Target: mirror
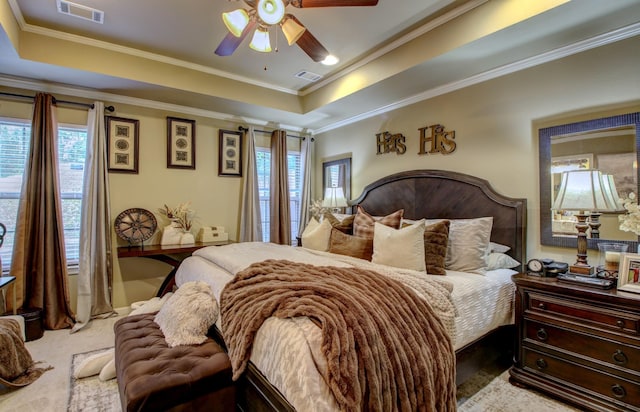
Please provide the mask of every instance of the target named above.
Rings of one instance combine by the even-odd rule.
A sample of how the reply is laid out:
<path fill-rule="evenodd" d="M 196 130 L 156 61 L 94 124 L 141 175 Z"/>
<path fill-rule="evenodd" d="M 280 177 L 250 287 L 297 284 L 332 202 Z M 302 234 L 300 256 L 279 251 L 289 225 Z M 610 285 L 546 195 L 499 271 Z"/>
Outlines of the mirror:
<path fill-rule="evenodd" d="M 348 202 L 351 198 L 351 158 L 345 158 L 326 162 L 323 162 L 323 205 L 334 209 L 340 213 L 344 213 L 346 206 L 342 206 L 346 200 Z"/>
<path fill-rule="evenodd" d="M 625 199 L 631 191 L 638 196 L 638 166 L 640 139 L 640 112 L 625 114 L 539 129 L 540 188 L 540 219 L 541 243 L 545 245 L 577 248 L 577 234 L 573 212 L 552 211 L 551 207 L 558 189 L 562 172 L 579 169 L 596 169 L 613 176 L 619 198 Z M 600 238 L 592 238 L 588 230 L 588 248 L 597 250 L 599 241 L 615 241 L 629 244 L 629 250 L 637 250 L 638 236 L 633 233 L 619 230 L 618 216 L 625 211 L 603 213 L 600 219 Z"/>

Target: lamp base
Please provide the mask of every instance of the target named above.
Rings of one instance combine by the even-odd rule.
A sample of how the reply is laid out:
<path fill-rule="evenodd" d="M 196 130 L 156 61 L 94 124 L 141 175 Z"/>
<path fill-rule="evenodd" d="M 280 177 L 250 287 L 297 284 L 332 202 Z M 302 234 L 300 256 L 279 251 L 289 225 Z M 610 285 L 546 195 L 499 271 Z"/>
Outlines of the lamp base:
<path fill-rule="evenodd" d="M 587 276 L 592 276 L 594 273 L 594 268 L 590 265 L 578 264 L 574 264 L 569 267 L 569 271 L 570 273 L 582 275 Z"/>

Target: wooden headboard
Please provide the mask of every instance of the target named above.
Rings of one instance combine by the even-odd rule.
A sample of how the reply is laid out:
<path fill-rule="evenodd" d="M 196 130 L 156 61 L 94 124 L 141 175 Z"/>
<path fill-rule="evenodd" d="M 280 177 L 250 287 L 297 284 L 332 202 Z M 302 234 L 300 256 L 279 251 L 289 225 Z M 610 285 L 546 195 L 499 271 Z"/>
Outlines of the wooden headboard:
<path fill-rule="evenodd" d="M 526 199 L 511 198 L 498 194 L 486 180 L 457 172 L 438 170 L 414 170 L 402 172 L 385 177 L 366 186 L 360 196 L 350 202 L 354 214 L 357 205 L 361 205 L 369 214 L 379 216 L 388 214 L 399 209 L 404 209 L 404 217 L 408 219 L 433 218 L 446 218 L 455 219 L 493 216 L 493 224 L 491 240 L 510 247 L 508 254 L 523 264 L 520 270 L 524 267 L 526 252 Z"/>

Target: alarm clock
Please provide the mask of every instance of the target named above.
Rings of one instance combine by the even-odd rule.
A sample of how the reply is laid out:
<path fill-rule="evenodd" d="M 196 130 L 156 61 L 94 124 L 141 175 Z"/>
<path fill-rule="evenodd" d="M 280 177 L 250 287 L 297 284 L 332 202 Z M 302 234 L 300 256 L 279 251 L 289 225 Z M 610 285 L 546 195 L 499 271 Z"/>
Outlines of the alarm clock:
<path fill-rule="evenodd" d="M 545 266 L 542 260 L 533 258 L 529 260 L 526 265 L 527 273 L 528 274 L 538 276 L 545 276 Z"/>
<path fill-rule="evenodd" d="M 528 261 L 526 266 L 528 274 L 537 276 L 546 277 L 554 277 L 560 274 L 566 273 L 568 269 L 568 264 L 563 262 L 556 262 L 552 259 L 545 258 L 547 259 L 531 259 Z"/>

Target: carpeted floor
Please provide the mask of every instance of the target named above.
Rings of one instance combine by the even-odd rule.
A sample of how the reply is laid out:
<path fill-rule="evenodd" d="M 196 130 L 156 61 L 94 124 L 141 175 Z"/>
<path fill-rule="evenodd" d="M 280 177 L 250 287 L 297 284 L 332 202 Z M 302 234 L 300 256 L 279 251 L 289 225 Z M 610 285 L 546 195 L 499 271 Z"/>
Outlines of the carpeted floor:
<path fill-rule="evenodd" d="M 66 411 L 70 392 L 70 374 L 73 355 L 113 346 L 114 342 L 113 324 L 121 317 L 113 317 L 106 319 L 99 319 L 92 321 L 85 329 L 70 335 L 70 329 L 51 331 L 47 330 L 42 338 L 25 343 L 35 361 L 44 361 L 55 368 L 46 372 L 36 381 L 30 385 L 17 390 L 11 390 L 0 385 L 0 412 L 61 412 Z"/>
<path fill-rule="evenodd" d="M 115 380 L 103 383 L 96 377 L 73 380 L 72 375 L 74 366 L 78 365 L 84 357 L 113 346 L 114 340 L 113 325 L 119 317 L 93 321 L 86 330 L 70 335 L 69 330 L 53 331 L 46 331 L 43 338 L 26 343 L 34 360 L 43 360 L 55 367 L 32 384 L 18 390 L 9 390 L 0 385 L 0 411 L 5 412 L 73 412 L 86 411 L 115 412 L 120 411 L 119 397 Z M 554 412 L 577 411 L 571 407 L 535 392 L 515 387 L 508 382 L 508 373 L 502 368 L 491 368 L 479 373 L 463 385 L 458 388 L 458 410 L 462 412 L 528 412 L 533 411 Z"/>

